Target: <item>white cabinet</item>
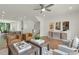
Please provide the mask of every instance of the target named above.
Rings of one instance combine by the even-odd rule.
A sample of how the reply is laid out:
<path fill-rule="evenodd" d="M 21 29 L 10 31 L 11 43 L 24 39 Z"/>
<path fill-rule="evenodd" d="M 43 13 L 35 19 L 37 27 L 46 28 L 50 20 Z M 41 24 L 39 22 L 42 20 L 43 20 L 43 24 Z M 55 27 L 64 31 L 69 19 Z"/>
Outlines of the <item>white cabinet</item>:
<path fill-rule="evenodd" d="M 67 33 L 61 32 L 49 31 L 49 37 L 53 39 L 62 39 L 67 40 Z"/>

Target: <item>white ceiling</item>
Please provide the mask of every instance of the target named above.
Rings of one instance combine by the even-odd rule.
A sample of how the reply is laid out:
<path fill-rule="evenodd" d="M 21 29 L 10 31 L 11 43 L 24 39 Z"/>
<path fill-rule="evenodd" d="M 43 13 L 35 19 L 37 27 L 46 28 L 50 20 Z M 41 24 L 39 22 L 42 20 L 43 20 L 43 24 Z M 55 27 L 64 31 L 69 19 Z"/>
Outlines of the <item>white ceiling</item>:
<path fill-rule="evenodd" d="M 10 18 L 8 19 L 12 18 L 23 17 L 29 15 L 29 16 L 32 15 L 41 15 L 40 12 L 40 10 L 34 10 L 32 9 L 39 8 L 40 8 L 40 5 L 38 4 L 1 4 L 0 7 L 0 19 L 2 16 L 2 11 L 6 12 L 4 14 L 4 18 Z M 43 13 L 43 14 L 50 15 L 59 14 L 72 13 L 79 13 L 79 4 L 55 4 L 55 5 L 49 8 L 50 10 L 51 8 L 52 12 L 46 12 L 48 11 L 44 12 Z M 70 9 L 69 10 L 69 8 L 70 8 Z"/>

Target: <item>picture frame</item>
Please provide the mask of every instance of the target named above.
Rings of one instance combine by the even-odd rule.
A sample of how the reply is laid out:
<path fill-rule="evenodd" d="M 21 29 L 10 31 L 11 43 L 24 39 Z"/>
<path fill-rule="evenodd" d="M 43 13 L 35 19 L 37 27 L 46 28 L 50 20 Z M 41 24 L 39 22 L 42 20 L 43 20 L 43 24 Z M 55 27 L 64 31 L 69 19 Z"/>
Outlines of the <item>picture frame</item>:
<path fill-rule="evenodd" d="M 62 25 L 63 31 L 65 31 L 69 30 L 69 21 L 64 21 Z"/>
<path fill-rule="evenodd" d="M 54 23 L 50 23 L 49 26 L 49 30 L 54 30 Z"/>
<path fill-rule="evenodd" d="M 61 22 L 56 22 L 55 27 L 56 30 L 61 30 Z"/>

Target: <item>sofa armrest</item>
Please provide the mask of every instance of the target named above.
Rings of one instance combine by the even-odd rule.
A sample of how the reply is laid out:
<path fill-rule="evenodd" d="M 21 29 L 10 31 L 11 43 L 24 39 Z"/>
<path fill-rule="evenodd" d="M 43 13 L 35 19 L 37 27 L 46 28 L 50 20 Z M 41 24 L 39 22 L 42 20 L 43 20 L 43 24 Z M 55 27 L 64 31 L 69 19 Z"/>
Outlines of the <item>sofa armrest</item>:
<path fill-rule="evenodd" d="M 56 55 L 68 55 L 68 53 L 62 51 L 57 49 L 55 49 L 54 51 L 53 49 L 53 54 Z"/>
<path fill-rule="evenodd" d="M 59 45 L 59 50 L 60 50 L 69 54 L 74 54 L 78 53 L 78 50 L 77 49 L 68 47 L 64 45 Z"/>

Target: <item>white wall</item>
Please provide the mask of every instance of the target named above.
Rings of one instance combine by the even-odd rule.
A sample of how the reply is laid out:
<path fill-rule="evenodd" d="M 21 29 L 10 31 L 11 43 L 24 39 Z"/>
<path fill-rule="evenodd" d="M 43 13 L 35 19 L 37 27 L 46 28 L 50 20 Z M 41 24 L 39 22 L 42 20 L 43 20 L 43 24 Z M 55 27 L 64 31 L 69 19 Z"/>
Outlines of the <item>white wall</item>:
<path fill-rule="evenodd" d="M 11 30 L 14 31 L 22 31 L 21 29 L 22 25 L 21 24 L 21 20 L 23 20 L 23 29 L 23 33 L 32 32 L 33 27 L 34 29 L 34 24 L 39 21 L 33 16 L 31 15 L 27 15 L 21 19 L 20 20 L 20 16 L 17 20 L 16 18 L 17 21 L 11 23 L 12 27 Z"/>
<path fill-rule="evenodd" d="M 10 31 L 21 31 L 21 25 L 22 27 L 21 22 L 21 20 L 0 20 L 0 22 L 9 23 L 10 23 Z M 23 31 L 24 33 L 28 32 L 32 32 L 32 30 L 34 27 L 35 22 L 32 21 L 34 20 L 26 19 L 28 20 L 23 20 Z"/>
<path fill-rule="evenodd" d="M 0 19 L 0 22 L 9 23 L 14 22 L 14 20 L 4 19 Z"/>
<path fill-rule="evenodd" d="M 45 18 L 44 16 L 44 18 L 40 17 L 37 18 L 41 20 L 41 24 L 40 22 L 41 26 L 40 28 L 41 32 L 41 35 L 44 36 L 48 35 L 48 30 L 49 32 L 48 27 L 50 22 L 55 22 L 60 21 L 61 22 L 65 21 L 69 21 L 70 25 L 69 23 L 69 30 L 67 31 L 68 33 L 68 39 L 73 39 L 75 35 L 77 35 L 78 34 L 79 36 L 79 26 L 78 28 L 79 24 L 79 16 L 78 18 L 79 14 L 66 14 L 62 15 L 56 15 L 58 16 L 54 15 L 56 16 L 51 16 L 51 19 L 49 16 L 49 18 Z M 60 16 L 60 17 L 59 18 L 59 16 Z"/>
<path fill-rule="evenodd" d="M 65 21 L 69 21 L 69 30 L 67 31 L 68 35 L 68 39 L 73 39 L 75 34 L 78 34 L 79 33 L 78 30 L 79 28 L 77 27 L 78 21 L 78 19 L 74 19 L 73 17 L 71 18 L 64 18 L 60 19 L 62 18 L 52 20 L 47 22 L 49 24 L 51 22 L 55 22 L 53 23 L 60 21 L 61 22 Z M 55 28 L 54 30 L 56 31 Z M 62 31 L 61 29 L 60 31 Z M 46 26 L 46 25 L 45 24 L 45 26 Z M 47 26 L 48 26 L 48 25 L 47 24 Z M 47 29 L 47 31 L 48 31 L 48 30 Z M 63 30 L 63 32 L 64 32 L 64 31 Z"/>
<path fill-rule="evenodd" d="M 40 36 L 45 36 L 43 35 L 47 32 L 44 31 L 44 19 L 43 19 L 40 17 L 36 16 L 36 17 L 40 22 Z"/>
<path fill-rule="evenodd" d="M 27 15 L 23 20 L 23 33 L 25 33 L 32 32 L 32 31 L 34 28 L 34 24 L 38 22 L 38 20 L 35 16 L 29 15 Z"/>
<path fill-rule="evenodd" d="M 13 21 L 15 22 L 11 22 L 11 31 L 21 31 L 21 22 L 19 21 Z"/>
<path fill-rule="evenodd" d="M 24 22 L 23 26 L 24 24 L 23 29 L 23 33 L 32 32 L 32 30 L 34 27 L 34 22 L 30 20 L 28 20 L 24 21 Z"/>

